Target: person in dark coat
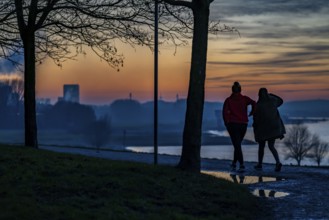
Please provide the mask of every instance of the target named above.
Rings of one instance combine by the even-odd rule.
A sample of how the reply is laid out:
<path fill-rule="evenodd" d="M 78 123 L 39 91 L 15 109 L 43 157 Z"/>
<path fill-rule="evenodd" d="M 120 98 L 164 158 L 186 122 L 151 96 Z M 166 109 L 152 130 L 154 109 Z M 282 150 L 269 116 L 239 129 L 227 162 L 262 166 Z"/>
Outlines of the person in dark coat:
<path fill-rule="evenodd" d="M 253 116 L 253 124 L 255 140 L 259 144 L 258 157 L 258 163 L 255 167 L 255 169 L 260 170 L 262 169 L 262 165 L 264 153 L 264 149 L 267 141 L 268 146 L 274 157 L 276 161 L 275 171 L 280 172 L 282 165 L 280 161 L 278 153 L 274 146 L 275 144 L 275 140 L 279 138 L 282 139 L 286 131 L 278 110 L 278 107 L 282 105 L 284 101 L 280 97 L 273 94 L 269 94 L 266 88 L 260 88 L 259 93 L 259 98 L 256 105 L 256 109 Z"/>
<path fill-rule="evenodd" d="M 239 162 L 240 166 L 238 172 L 243 172 L 245 169 L 243 155 L 241 147 L 241 144 L 247 130 L 248 120 L 248 106 L 251 105 L 252 109 L 249 115 L 252 115 L 256 104 L 256 102 L 247 96 L 241 94 L 241 87 L 238 81 L 233 83 L 232 89 L 232 93 L 229 97 L 225 99 L 222 112 L 225 125 L 230 136 L 234 149 L 234 156 L 233 161 L 231 166 L 232 170 L 235 170 L 237 161 Z"/>

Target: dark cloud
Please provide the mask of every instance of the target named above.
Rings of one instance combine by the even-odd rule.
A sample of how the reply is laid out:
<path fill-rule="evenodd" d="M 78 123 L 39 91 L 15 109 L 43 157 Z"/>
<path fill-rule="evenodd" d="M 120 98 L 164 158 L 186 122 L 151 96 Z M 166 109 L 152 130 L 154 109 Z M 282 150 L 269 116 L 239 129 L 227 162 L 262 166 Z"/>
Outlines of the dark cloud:
<path fill-rule="evenodd" d="M 280 67 L 285 68 L 296 67 L 297 64 L 300 67 L 320 67 L 324 65 L 323 63 L 319 62 L 315 63 L 309 62 L 305 62 L 305 60 L 299 59 L 295 59 L 291 58 L 287 59 L 277 58 L 272 58 L 274 59 L 266 60 L 255 61 L 245 62 L 237 62 L 231 61 L 233 62 L 221 61 L 209 61 L 208 64 L 211 65 L 219 65 L 240 66 L 244 66 L 263 67 L 267 67 L 276 68 Z"/>
<path fill-rule="evenodd" d="M 329 68 L 326 70 L 317 70 L 301 71 L 285 71 L 275 72 L 265 73 L 268 74 L 276 74 L 289 75 L 293 75 L 308 76 L 312 77 L 319 76 L 328 76 L 329 78 Z"/>
<path fill-rule="evenodd" d="M 325 45 L 317 44 L 315 45 L 306 45 L 301 48 L 303 48 L 313 51 L 320 52 L 324 52 L 328 54 L 329 49 L 329 45 Z"/>
<path fill-rule="evenodd" d="M 216 20 L 220 20 L 227 25 L 236 27 L 242 35 L 249 38 L 276 39 L 282 39 L 298 37 L 302 36 L 328 38 L 329 34 L 328 24 L 325 19 L 329 20 L 329 0 L 318 0 L 314 1 L 304 0 L 265 0 L 252 0 L 248 1 L 242 0 L 232 0 L 228 1 L 224 0 L 217 0 L 212 3 L 211 12 L 211 19 Z M 325 17 L 321 19 L 323 24 L 319 24 L 319 20 L 315 20 L 314 24 L 308 23 L 306 24 L 302 22 L 306 20 L 311 21 L 314 17 L 318 18 Z M 253 19 L 249 20 L 246 16 Z M 281 18 L 287 18 L 286 20 Z"/>
<path fill-rule="evenodd" d="M 252 0 L 248 1 L 242 0 L 217 0 L 212 3 L 211 15 L 213 19 L 219 20 L 226 25 L 236 27 L 239 31 L 241 36 L 241 40 L 226 35 L 218 40 L 218 49 L 212 51 L 219 57 L 208 61 L 208 69 L 216 69 L 220 70 L 217 77 L 207 77 L 207 88 L 229 88 L 232 81 L 239 80 L 247 86 L 252 87 L 272 86 L 284 89 L 289 88 L 289 90 L 283 90 L 283 92 L 323 92 L 325 95 L 329 89 L 322 89 L 329 77 L 329 0 L 317 0 L 313 1 L 305 0 Z M 311 84 L 313 89 L 305 90 L 299 88 L 308 88 Z M 319 84 L 320 89 L 316 88 Z M 226 44 L 234 45 L 232 47 Z"/>
<path fill-rule="evenodd" d="M 328 69 L 329 67 L 329 45 L 324 45 L 312 43 L 307 44 L 302 42 L 298 44 L 291 44 L 287 43 L 281 48 L 290 49 L 294 49 L 294 51 L 281 52 L 273 51 L 273 58 L 269 59 L 261 59 L 253 61 L 244 62 L 228 61 L 209 61 L 208 64 L 211 65 L 218 65 L 241 66 L 264 67 L 272 68 L 276 68 L 280 67 L 284 68 L 297 67 L 320 67 Z M 222 50 L 224 51 L 220 52 L 224 55 L 225 54 L 260 54 L 267 53 L 271 54 L 272 51 L 264 49 L 266 46 L 270 46 L 268 42 L 259 44 L 265 44 L 262 46 L 252 46 L 258 42 L 249 41 L 246 44 L 252 45 L 247 48 Z M 278 42 L 276 44 L 270 45 L 275 47 Z"/>
<path fill-rule="evenodd" d="M 250 38 L 274 39 L 290 39 L 303 36 L 304 37 L 309 37 L 328 38 L 329 34 L 329 26 L 327 25 L 322 25 L 310 27 L 300 27 L 293 25 L 287 25 L 278 27 L 276 24 L 263 24 L 263 28 L 255 28 L 247 25 L 243 25 L 238 28 L 242 36 L 244 36 Z M 329 15 L 328 18 L 329 20 Z"/>
<path fill-rule="evenodd" d="M 301 28 L 297 34 L 302 34 L 302 36 L 316 37 L 323 38 L 328 38 L 329 36 L 329 25 L 321 25 L 317 24 L 317 25 L 309 27 L 303 28 Z M 328 16 L 328 21 L 329 19 L 329 15 Z M 327 12 L 329 13 L 329 11 Z"/>
<path fill-rule="evenodd" d="M 279 91 L 285 93 L 303 93 L 301 94 L 310 93 L 314 93 L 318 94 L 320 92 L 326 93 L 329 92 L 329 88 L 310 88 L 304 87 L 306 88 L 298 89 L 294 88 L 296 84 L 300 86 L 299 87 L 302 85 L 306 85 L 310 82 L 309 81 L 301 79 L 279 80 L 281 81 L 263 80 L 252 80 L 254 79 L 246 80 L 244 79 L 240 81 L 242 85 L 242 90 L 243 90 L 247 91 L 249 87 L 259 87 L 257 88 L 266 87 L 272 87 L 272 86 L 276 88 L 276 91 Z M 224 89 L 230 89 L 232 84 L 228 84 L 227 81 L 231 81 L 232 83 L 232 80 L 228 80 L 226 81 L 216 81 L 207 84 L 207 89 L 219 89 L 217 88 Z M 291 89 L 283 89 L 286 88 L 288 87 Z"/>
<path fill-rule="evenodd" d="M 250 80 L 243 79 L 242 81 L 241 79 L 242 85 L 242 87 L 255 87 L 274 86 L 293 85 L 306 85 L 304 84 L 308 81 L 301 79 L 295 80 L 297 79 L 285 80 L 274 81 L 266 80 L 259 80 L 255 79 L 255 80 L 250 79 Z M 216 79 L 218 80 L 212 82 L 210 85 L 208 84 L 207 88 L 229 88 L 232 86 L 227 84 L 226 82 L 232 82 L 232 79 L 223 79 L 223 77 L 220 81 L 217 77 Z M 225 84 L 220 84 L 223 83 Z"/>
<path fill-rule="evenodd" d="M 263 50 L 262 50 L 255 48 L 237 48 L 233 49 L 228 49 L 220 50 L 222 49 L 213 50 L 214 52 L 226 54 L 262 54 L 267 53 Z"/>
<path fill-rule="evenodd" d="M 296 92 L 304 92 L 302 93 L 309 92 L 325 92 L 329 91 L 329 88 L 326 88 L 322 89 L 294 89 L 282 90 L 279 91 L 283 92 L 289 92 L 287 93 Z"/>
<path fill-rule="evenodd" d="M 206 80 L 211 83 L 212 82 L 216 83 L 217 82 L 228 82 L 238 78 L 243 78 L 244 82 L 251 86 L 260 86 L 266 84 L 271 85 L 302 84 L 307 84 L 311 80 L 317 77 L 329 76 L 329 67 L 327 70 L 323 70 L 313 71 L 314 70 L 306 71 L 273 71 L 267 70 L 255 72 L 252 71 L 248 72 L 234 74 L 227 76 L 208 77 Z M 277 80 L 270 82 L 261 77 L 270 76 L 268 75 L 276 76 Z M 278 80 L 282 77 L 279 76 L 293 76 L 292 78 L 283 80 Z"/>
<path fill-rule="evenodd" d="M 306 0 L 252 0 L 247 1 L 243 0 L 232 0 L 228 1 L 224 0 L 217 0 L 212 3 L 211 13 L 214 17 L 218 16 L 225 17 L 235 16 L 250 15 L 254 15 L 274 13 L 289 13 L 302 14 L 317 13 L 323 11 L 323 9 L 329 7 L 329 1 L 325 0 L 312 0 L 314 1 Z"/>

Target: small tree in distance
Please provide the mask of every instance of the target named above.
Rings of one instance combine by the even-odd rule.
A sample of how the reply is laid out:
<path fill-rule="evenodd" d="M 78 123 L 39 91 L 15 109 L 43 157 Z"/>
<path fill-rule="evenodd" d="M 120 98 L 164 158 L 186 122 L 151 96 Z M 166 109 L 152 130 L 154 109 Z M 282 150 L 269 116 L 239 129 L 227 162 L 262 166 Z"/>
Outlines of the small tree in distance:
<path fill-rule="evenodd" d="M 321 163 L 327 154 L 329 149 L 329 143 L 320 142 L 319 144 L 314 147 L 312 152 L 309 156 L 312 160 L 316 162 L 319 167 Z"/>
<path fill-rule="evenodd" d="M 286 138 L 285 136 L 284 144 L 288 149 L 288 154 L 287 152 L 286 159 L 287 159 L 291 158 L 296 160 L 297 161 L 297 165 L 300 166 L 301 162 L 304 158 L 309 156 L 311 150 L 320 144 L 320 142 L 318 136 L 314 135 L 311 134 L 306 126 L 302 124 L 296 124 L 291 127 L 288 131 Z"/>
<path fill-rule="evenodd" d="M 109 121 L 107 117 L 103 117 L 99 119 L 97 119 L 86 127 L 84 136 L 87 142 L 96 148 L 97 152 L 99 152 L 100 148 L 101 147 L 106 144 L 110 141 L 111 130 L 110 119 Z"/>

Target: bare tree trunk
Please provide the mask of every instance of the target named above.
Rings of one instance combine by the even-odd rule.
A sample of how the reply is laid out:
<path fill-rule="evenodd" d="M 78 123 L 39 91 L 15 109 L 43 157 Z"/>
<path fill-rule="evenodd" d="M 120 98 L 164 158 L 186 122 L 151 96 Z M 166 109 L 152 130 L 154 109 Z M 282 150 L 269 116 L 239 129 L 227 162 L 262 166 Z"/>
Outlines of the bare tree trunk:
<path fill-rule="evenodd" d="M 16 13 L 17 17 L 17 23 L 19 28 L 20 36 L 23 42 L 24 52 L 24 92 L 25 132 L 25 145 L 29 147 L 33 147 L 38 148 L 37 137 L 36 109 L 35 92 L 35 63 L 36 59 L 35 54 L 35 39 L 36 23 L 38 4 L 38 0 L 31 0 L 29 8 L 29 12 L 27 23 L 25 20 L 23 7 L 24 3 L 22 0 L 15 0 Z"/>
<path fill-rule="evenodd" d="M 26 146 L 38 148 L 37 135 L 36 109 L 35 92 L 35 39 L 33 30 L 31 32 L 27 31 L 24 35 L 23 41 L 24 45 L 24 64 L 25 68 L 24 75 L 24 85 L 25 89 L 24 96 L 25 120 L 25 144 Z"/>
<path fill-rule="evenodd" d="M 182 153 L 178 167 L 185 170 L 196 172 L 200 172 L 201 166 L 200 149 L 201 151 L 202 122 L 204 103 L 204 91 L 206 71 L 207 51 L 208 32 L 209 12 L 209 2 L 201 0 L 202 1 L 195 1 L 195 4 L 193 8 L 194 20 L 194 26 L 192 48 L 192 56 L 188 94 L 187 101 L 187 108 L 185 118 L 183 137 Z"/>

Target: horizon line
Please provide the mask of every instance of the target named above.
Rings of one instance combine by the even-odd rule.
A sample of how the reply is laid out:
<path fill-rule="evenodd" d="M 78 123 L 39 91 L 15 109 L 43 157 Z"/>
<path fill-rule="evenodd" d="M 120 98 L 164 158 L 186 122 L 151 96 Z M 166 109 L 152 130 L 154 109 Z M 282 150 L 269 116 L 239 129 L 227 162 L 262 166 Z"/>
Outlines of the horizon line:
<path fill-rule="evenodd" d="M 78 102 L 79 104 L 86 105 L 92 105 L 97 106 L 110 105 L 114 103 L 115 101 L 119 101 L 122 100 L 127 101 L 132 100 L 130 101 L 135 101 L 141 104 L 151 103 L 155 101 L 153 100 L 145 100 L 145 101 L 137 99 L 129 98 L 117 98 L 119 99 L 114 99 L 113 101 L 101 103 L 99 102 L 95 103 L 91 102 L 86 102 L 82 101 Z M 321 98 L 316 98 L 314 99 L 298 99 L 286 101 L 285 103 L 296 102 L 302 102 L 321 101 L 328 101 L 329 103 L 329 99 Z M 187 98 L 178 98 L 180 99 L 172 100 L 159 99 L 158 102 L 162 102 L 173 103 L 180 101 L 182 101 L 186 102 Z M 220 101 L 208 100 L 205 99 L 204 103 L 224 103 L 224 101 Z M 50 104 L 55 104 L 59 101 L 57 100 L 54 102 L 50 101 Z M 37 98 L 37 100 L 44 100 L 47 98 Z"/>

